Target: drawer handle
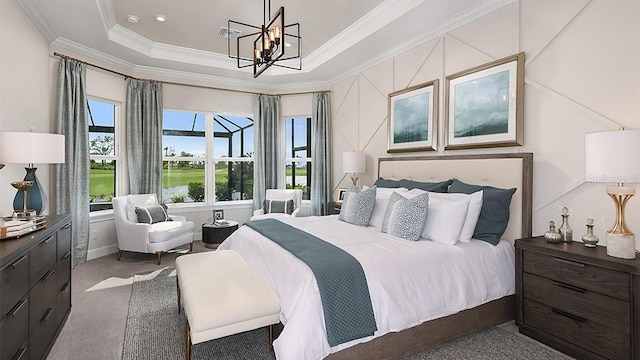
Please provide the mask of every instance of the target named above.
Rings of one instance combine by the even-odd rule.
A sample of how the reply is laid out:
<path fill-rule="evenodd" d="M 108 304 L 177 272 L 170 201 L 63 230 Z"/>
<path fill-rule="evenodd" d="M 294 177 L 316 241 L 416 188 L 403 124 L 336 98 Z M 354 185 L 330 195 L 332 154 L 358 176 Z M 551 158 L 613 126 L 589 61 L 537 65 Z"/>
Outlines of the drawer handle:
<path fill-rule="evenodd" d="M 26 347 L 24 348 L 20 348 L 16 354 L 12 359 L 13 360 L 21 360 L 26 352 L 27 348 Z"/>
<path fill-rule="evenodd" d="M 48 308 L 46 312 L 44 314 L 41 319 L 42 322 L 46 322 L 50 316 L 52 312 L 53 308 Z"/>
<path fill-rule="evenodd" d="M 67 224 L 63 226 L 63 229 L 67 229 L 71 227 L 71 223 L 67 223 Z"/>
<path fill-rule="evenodd" d="M 16 268 L 19 264 L 27 258 L 27 254 L 23 255 L 13 263 L 10 265 L 12 268 Z"/>
<path fill-rule="evenodd" d="M 7 316 L 15 317 L 16 315 L 21 309 L 27 301 L 26 299 L 21 299 L 7 314 Z"/>
<path fill-rule="evenodd" d="M 585 289 L 575 286 L 558 282 L 554 281 L 553 280 L 553 285 L 557 286 L 570 290 L 582 293 L 585 293 L 586 291 Z"/>
<path fill-rule="evenodd" d="M 580 267 L 584 267 L 585 265 L 585 264 L 568 260 L 564 259 L 558 258 L 553 257 L 554 260 L 561 263 L 575 266 Z"/>
<path fill-rule="evenodd" d="M 584 322 L 587 320 L 583 318 L 569 313 L 555 308 L 552 308 L 552 312 L 569 318 L 575 320 L 579 322 Z"/>
<path fill-rule="evenodd" d="M 45 274 L 41 279 L 41 280 L 45 282 L 48 281 L 55 272 L 55 268 L 51 269 L 46 273 Z"/>
<path fill-rule="evenodd" d="M 67 260 L 71 255 L 71 251 L 67 252 L 64 256 L 63 254 L 62 260 Z"/>
<path fill-rule="evenodd" d="M 40 243 L 40 245 L 44 245 L 48 244 L 52 239 L 53 241 L 54 236 L 50 236 L 44 240 Z"/>
<path fill-rule="evenodd" d="M 70 286 L 70 282 L 66 282 L 61 289 L 60 292 L 65 292 Z"/>

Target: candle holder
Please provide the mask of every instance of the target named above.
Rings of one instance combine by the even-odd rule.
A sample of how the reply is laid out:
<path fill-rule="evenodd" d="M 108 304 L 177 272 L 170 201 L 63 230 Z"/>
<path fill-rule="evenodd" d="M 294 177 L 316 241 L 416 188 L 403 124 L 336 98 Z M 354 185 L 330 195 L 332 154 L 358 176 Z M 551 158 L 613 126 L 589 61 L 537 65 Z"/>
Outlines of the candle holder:
<path fill-rule="evenodd" d="M 14 211 L 14 217 L 21 219 L 29 219 L 32 213 L 35 215 L 35 210 L 27 210 L 27 195 L 28 189 L 32 187 L 35 181 L 16 181 L 11 183 L 12 187 L 16 188 L 18 190 L 23 192 L 23 207 L 22 211 Z"/>

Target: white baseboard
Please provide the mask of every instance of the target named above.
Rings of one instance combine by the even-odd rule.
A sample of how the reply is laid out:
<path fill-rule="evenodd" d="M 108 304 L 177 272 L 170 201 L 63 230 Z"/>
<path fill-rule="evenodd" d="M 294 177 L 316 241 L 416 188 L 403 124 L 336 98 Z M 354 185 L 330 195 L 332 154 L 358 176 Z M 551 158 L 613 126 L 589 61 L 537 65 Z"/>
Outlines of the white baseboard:
<path fill-rule="evenodd" d="M 87 261 L 91 260 L 108 255 L 117 253 L 118 249 L 117 244 L 112 244 L 112 245 L 90 250 L 87 253 Z"/>

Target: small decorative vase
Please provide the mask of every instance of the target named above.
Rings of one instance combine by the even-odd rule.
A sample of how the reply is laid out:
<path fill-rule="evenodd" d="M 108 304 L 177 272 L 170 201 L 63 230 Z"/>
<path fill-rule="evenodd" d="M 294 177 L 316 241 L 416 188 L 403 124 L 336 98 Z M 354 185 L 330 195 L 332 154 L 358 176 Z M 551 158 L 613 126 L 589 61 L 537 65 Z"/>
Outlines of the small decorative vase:
<path fill-rule="evenodd" d="M 572 238 L 573 232 L 568 223 L 568 209 L 567 207 L 563 207 L 562 212 L 562 222 L 561 226 L 558 230 L 564 243 L 570 243 L 572 242 Z"/>
<path fill-rule="evenodd" d="M 549 231 L 545 232 L 544 237 L 549 243 L 559 243 L 562 241 L 562 237 L 560 233 L 556 231 L 555 225 L 554 221 L 550 221 L 549 224 Z"/>
<path fill-rule="evenodd" d="M 585 247 L 587 247 L 594 248 L 598 242 L 599 238 L 593 234 L 593 229 L 594 225 L 593 223 L 594 219 L 593 218 L 589 218 L 588 217 L 586 226 L 587 228 L 587 234 L 582 237 L 582 241 L 583 241 Z"/>

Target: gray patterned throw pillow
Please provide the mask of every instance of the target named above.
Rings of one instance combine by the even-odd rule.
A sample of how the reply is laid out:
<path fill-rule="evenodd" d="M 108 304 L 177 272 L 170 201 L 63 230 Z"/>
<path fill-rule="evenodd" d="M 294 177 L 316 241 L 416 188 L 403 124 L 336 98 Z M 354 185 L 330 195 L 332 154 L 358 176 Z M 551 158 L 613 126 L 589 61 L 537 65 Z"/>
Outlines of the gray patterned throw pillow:
<path fill-rule="evenodd" d="M 394 191 L 389 200 L 382 226 L 381 231 L 407 240 L 416 241 L 420 238 L 425 222 L 427 215 L 428 203 L 429 199 L 428 192 L 408 199 L 399 194 Z"/>
<path fill-rule="evenodd" d="M 350 185 L 345 193 L 339 216 L 339 220 L 360 226 L 367 226 L 375 205 L 376 191 L 376 186 L 373 186 L 362 191 L 359 191 L 354 185 Z"/>
<path fill-rule="evenodd" d="M 265 214 L 270 213 L 285 213 L 291 215 L 294 210 L 294 203 L 293 199 L 285 200 L 271 200 L 265 199 L 263 205 L 263 209 Z"/>
<path fill-rule="evenodd" d="M 138 223 L 154 224 L 160 222 L 169 221 L 170 219 L 165 209 L 162 205 L 152 205 L 145 207 L 135 207 L 135 212 L 137 216 Z"/>

